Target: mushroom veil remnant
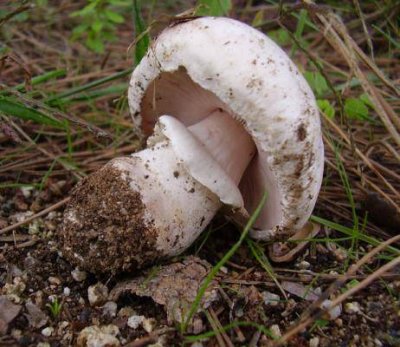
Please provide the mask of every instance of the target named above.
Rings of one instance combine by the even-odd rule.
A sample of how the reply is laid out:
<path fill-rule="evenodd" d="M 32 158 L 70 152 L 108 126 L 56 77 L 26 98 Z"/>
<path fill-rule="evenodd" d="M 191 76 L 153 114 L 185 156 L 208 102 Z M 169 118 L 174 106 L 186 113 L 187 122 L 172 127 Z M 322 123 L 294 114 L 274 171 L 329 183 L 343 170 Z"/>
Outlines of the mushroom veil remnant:
<path fill-rule="evenodd" d="M 253 212 L 264 192 L 268 192 L 267 202 L 251 233 L 254 238 L 268 240 L 287 238 L 296 234 L 304 227 L 314 207 L 322 180 L 324 153 L 318 112 L 313 94 L 306 82 L 286 53 L 264 34 L 245 24 L 229 18 L 204 17 L 170 26 L 159 35 L 132 74 L 128 94 L 130 109 L 134 124 L 148 136 L 146 149 L 126 157 L 116 158 L 78 184 L 65 211 L 62 232 L 63 252 L 69 260 L 83 268 L 97 272 L 113 272 L 141 267 L 161 258 L 178 254 L 191 245 L 221 207 L 233 218 L 247 216 Z"/>

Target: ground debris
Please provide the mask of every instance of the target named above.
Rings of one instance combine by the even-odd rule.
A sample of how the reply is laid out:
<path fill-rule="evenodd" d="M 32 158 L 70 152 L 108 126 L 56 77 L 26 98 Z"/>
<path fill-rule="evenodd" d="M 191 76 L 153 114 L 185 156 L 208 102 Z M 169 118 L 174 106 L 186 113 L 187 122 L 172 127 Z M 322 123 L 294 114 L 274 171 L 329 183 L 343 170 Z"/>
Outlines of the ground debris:
<path fill-rule="evenodd" d="M 104 326 L 91 326 L 87 327 L 81 331 L 78 337 L 77 342 L 77 347 L 84 347 L 88 346 L 90 347 L 94 346 L 99 347 L 115 347 L 120 346 L 120 343 L 116 336 L 119 335 L 119 330 L 117 326 L 113 325 L 108 325 Z"/>
<path fill-rule="evenodd" d="M 88 291 L 88 299 L 91 306 L 99 306 L 103 304 L 107 301 L 108 292 L 108 288 L 103 284 L 99 282 L 92 286 L 89 286 Z"/>
<path fill-rule="evenodd" d="M 48 317 L 40 308 L 30 301 L 28 301 L 25 305 L 27 312 L 26 316 L 29 322 L 29 325 L 34 328 L 40 328 L 44 326 L 48 321 Z"/>
<path fill-rule="evenodd" d="M 6 333 L 8 329 L 8 325 L 11 321 L 17 317 L 21 309 L 21 305 L 17 305 L 7 298 L 7 297 L 3 295 L 1 296 L 0 297 L 0 334 L 4 334 Z"/>
<path fill-rule="evenodd" d="M 300 283 L 291 282 L 287 281 L 283 281 L 282 286 L 287 292 L 301 298 L 312 302 L 318 300 L 320 296 L 318 290 L 308 287 L 307 287 Z M 327 299 L 323 301 L 320 306 L 327 311 L 327 318 L 333 320 L 339 317 L 342 311 L 342 305 L 340 304 L 331 308 L 331 300 Z"/>
<path fill-rule="evenodd" d="M 207 262 L 196 257 L 190 256 L 183 261 L 160 267 L 156 274 L 151 271 L 145 276 L 140 277 L 122 282 L 116 285 L 110 294 L 109 299 L 115 301 L 123 294 L 128 293 L 134 294 L 138 296 L 145 296 L 150 297 L 158 304 L 163 305 L 166 311 L 168 320 L 171 324 L 173 321 L 182 322 L 184 317 L 184 313 L 188 311 L 196 296 L 203 281 L 211 269 L 211 265 Z M 215 289 L 217 284 L 214 280 L 210 285 L 202 299 L 200 307 L 205 308 L 209 307 L 211 303 L 217 299 L 217 293 Z"/>

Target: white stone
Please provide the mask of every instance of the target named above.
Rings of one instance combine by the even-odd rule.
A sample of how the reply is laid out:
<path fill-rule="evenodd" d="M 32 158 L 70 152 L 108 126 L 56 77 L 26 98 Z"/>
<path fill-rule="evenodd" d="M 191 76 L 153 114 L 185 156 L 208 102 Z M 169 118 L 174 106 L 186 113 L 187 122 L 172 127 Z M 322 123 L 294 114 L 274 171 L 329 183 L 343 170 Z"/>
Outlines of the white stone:
<path fill-rule="evenodd" d="M 302 260 L 304 261 L 302 261 L 298 264 L 298 268 L 304 270 L 309 269 L 311 265 L 309 262 Z"/>
<path fill-rule="evenodd" d="M 84 281 L 87 277 L 87 273 L 85 271 L 81 271 L 79 268 L 75 268 L 71 273 L 72 277 L 75 281 L 80 282 Z"/>
<path fill-rule="evenodd" d="M 99 282 L 92 286 L 89 286 L 88 291 L 88 299 L 91 306 L 97 306 L 101 305 L 107 301 L 108 295 L 108 288 L 103 284 Z"/>
<path fill-rule="evenodd" d="M 116 336 L 119 334 L 119 330 L 117 326 L 113 325 L 108 325 L 104 326 L 90 326 L 82 330 L 79 335 L 77 339 L 77 347 L 119 347 L 120 343 Z"/>
<path fill-rule="evenodd" d="M 135 329 L 137 329 L 139 326 L 145 320 L 145 316 L 133 315 L 129 317 L 127 324 L 130 328 Z"/>
<path fill-rule="evenodd" d="M 61 284 L 61 280 L 57 277 L 51 276 L 48 279 L 49 283 L 54 285 L 59 286 Z"/>
<path fill-rule="evenodd" d="M 274 336 L 274 337 L 278 338 L 282 336 L 281 331 L 279 325 L 275 324 L 270 327 L 270 329 L 271 331 Z"/>
<path fill-rule="evenodd" d="M 345 309 L 346 313 L 352 314 L 356 314 L 360 312 L 361 312 L 360 304 L 357 302 L 350 302 L 345 304 Z"/>
<path fill-rule="evenodd" d="M 117 305 L 115 302 L 111 301 L 107 302 L 103 305 L 103 315 L 111 317 L 115 317 L 117 312 Z"/>
<path fill-rule="evenodd" d="M 319 341 L 320 343 L 319 337 L 312 337 L 314 338 L 310 339 L 309 343 L 309 347 L 318 347 L 319 345 Z"/>
<path fill-rule="evenodd" d="M 268 306 L 277 306 L 280 300 L 280 296 L 276 294 L 266 291 L 261 292 L 261 294 L 264 301 L 264 304 Z"/>
<path fill-rule="evenodd" d="M 53 334 L 54 330 L 55 329 L 51 327 L 47 327 L 43 329 L 42 328 L 41 334 L 44 336 L 49 337 Z"/>
<path fill-rule="evenodd" d="M 338 318 L 340 315 L 342 311 L 342 308 L 340 304 L 332 308 L 331 307 L 332 301 L 328 299 L 322 302 L 321 307 L 328 310 L 329 318 L 330 320 L 334 320 Z"/>
<path fill-rule="evenodd" d="M 156 320 L 153 318 L 147 318 L 143 320 L 142 325 L 144 330 L 149 333 L 153 331 L 155 326 L 156 326 Z"/>

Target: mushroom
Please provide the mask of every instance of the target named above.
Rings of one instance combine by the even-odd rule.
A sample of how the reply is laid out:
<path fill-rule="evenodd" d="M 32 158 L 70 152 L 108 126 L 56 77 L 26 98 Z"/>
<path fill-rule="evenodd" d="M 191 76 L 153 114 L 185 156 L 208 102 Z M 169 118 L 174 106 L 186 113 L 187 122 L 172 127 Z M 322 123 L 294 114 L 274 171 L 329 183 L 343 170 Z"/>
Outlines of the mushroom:
<path fill-rule="evenodd" d="M 267 189 L 268 199 L 251 232 L 253 238 L 264 240 L 285 239 L 302 232 L 314 207 L 322 180 L 324 155 L 319 116 L 313 93 L 295 65 L 280 47 L 262 33 L 241 22 L 226 18 L 204 17 L 171 25 L 160 34 L 132 74 L 128 94 L 130 109 L 134 124 L 142 129 L 147 138 L 147 148 L 126 157 L 116 158 L 78 184 L 65 211 L 62 231 L 63 251 L 70 261 L 91 271 L 108 272 L 138 268 L 162 258 L 178 254 L 187 249 L 221 208 L 231 218 L 239 222 L 253 212 Z"/>

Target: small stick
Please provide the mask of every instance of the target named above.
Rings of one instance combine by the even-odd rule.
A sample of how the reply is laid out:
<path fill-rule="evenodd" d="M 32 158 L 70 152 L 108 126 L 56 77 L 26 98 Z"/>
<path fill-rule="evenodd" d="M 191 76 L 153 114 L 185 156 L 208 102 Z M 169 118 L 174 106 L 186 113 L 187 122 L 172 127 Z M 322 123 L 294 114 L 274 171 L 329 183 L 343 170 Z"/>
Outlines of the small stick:
<path fill-rule="evenodd" d="M 214 321 L 218 330 L 221 332 L 222 337 L 225 341 L 229 347 L 234 347 L 232 342 L 231 340 L 224 330 L 222 325 L 215 311 L 214 311 L 211 306 L 209 309 L 210 314 Z"/>
<path fill-rule="evenodd" d="M 29 217 L 24 220 L 4 228 L 0 230 L 0 235 L 17 228 L 28 223 L 37 218 L 47 214 L 52 211 L 57 209 L 67 203 L 70 199 L 70 197 L 68 197 L 64 199 L 41 211 Z"/>

